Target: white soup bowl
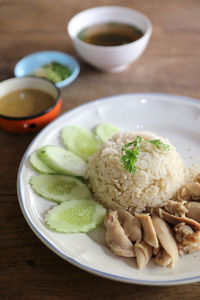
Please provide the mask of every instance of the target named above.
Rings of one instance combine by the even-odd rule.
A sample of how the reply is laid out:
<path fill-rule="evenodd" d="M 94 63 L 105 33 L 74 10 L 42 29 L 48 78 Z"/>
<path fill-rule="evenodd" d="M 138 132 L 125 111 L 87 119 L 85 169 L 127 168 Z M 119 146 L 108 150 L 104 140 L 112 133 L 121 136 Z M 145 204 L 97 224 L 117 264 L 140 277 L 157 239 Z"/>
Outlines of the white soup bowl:
<path fill-rule="evenodd" d="M 103 71 L 110 72 L 118 72 L 123 70 L 131 63 L 138 59 L 144 51 L 149 41 L 152 31 L 152 25 L 149 19 L 143 14 L 135 10 L 129 8 L 117 6 L 102 6 L 93 8 L 80 12 L 71 19 L 68 25 L 68 33 L 77 52 L 84 61 Z M 84 29 L 90 26 L 110 22 L 115 22 L 122 23 L 134 26 L 141 30 L 143 32 L 143 36 L 139 39 L 133 42 L 124 45 L 116 46 L 98 46 L 87 43 L 78 38 L 78 34 Z"/>

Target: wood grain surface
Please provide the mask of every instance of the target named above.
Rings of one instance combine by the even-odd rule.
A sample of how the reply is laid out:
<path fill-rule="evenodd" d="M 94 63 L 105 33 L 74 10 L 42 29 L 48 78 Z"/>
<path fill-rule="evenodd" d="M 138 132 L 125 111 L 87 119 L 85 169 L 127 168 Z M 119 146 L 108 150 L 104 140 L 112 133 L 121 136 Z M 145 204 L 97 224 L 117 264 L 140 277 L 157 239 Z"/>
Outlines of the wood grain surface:
<path fill-rule="evenodd" d="M 200 98 L 200 0 L 109 0 L 84 1 L 76 0 L 0 0 L 0 81 L 13 77 L 13 69 L 17 61 L 25 55 L 39 50 L 59 50 L 71 54 L 79 60 L 81 67 L 80 75 L 72 84 L 62 90 L 62 96 L 64 100 L 61 113 L 79 105 L 103 97 L 118 94 L 141 92 L 157 92 L 177 94 Z M 138 286 L 112 281 L 95 276 L 83 271 L 64 261 L 47 248 L 33 233 L 23 217 L 18 204 L 16 189 L 16 177 L 21 158 L 25 150 L 36 134 L 18 135 L 9 134 L 0 129 L 0 270 L 0 299 L 35 299 L 39 300 L 54 299 L 146 299 L 162 300 L 177 299 L 200 299 L 200 283 L 179 286 L 163 287 Z M 80 11 L 92 7 L 102 5 L 120 5 L 136 9 L 147 15 L 153 23 L 153 34 L 147 49 L 141 58 L 122 73 L 112 74 L 102 73 L 87 65 L 78 58 L 73 48 L 66 31 L 67 24 L 72 16 Z"/>

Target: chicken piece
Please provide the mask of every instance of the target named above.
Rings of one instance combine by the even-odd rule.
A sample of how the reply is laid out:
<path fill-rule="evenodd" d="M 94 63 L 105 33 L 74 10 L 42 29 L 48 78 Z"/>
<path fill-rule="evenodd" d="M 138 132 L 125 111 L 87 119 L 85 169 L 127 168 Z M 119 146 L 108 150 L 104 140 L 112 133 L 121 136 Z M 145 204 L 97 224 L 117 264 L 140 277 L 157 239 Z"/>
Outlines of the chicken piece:
<path fill-rule="evenodd" d="M 182 217 L 180 216 L 185 216 L 187 212 L 187 207 L 186 209 L 185 205 L 187 202 L 188 201 L 183 201 L 179 202 L 177 201 L 169 200 L 167 204 L 164 206 L 164 210 L 171 214 L 176 215 Z"/>
<path fill-rule="evenodd" d="M 195 181 L 199 183 L 200 183 L 200 174 L 199 172 L 196 176 Z"/>
<path fill-rule="evenodd" d="M 191 201 L 187 203 L 186 206 L 188 211 L 187 213 L 187 217 L 188 217 L 200 223 L 200 202 Z"/>
<path fill-rule="evenodd" d="M 167 221 L 168 222 L 174 225 L 178 224 L 179 223 L 183 222 L 188 225 L 191 226 L 194 231 L 196 231 L 200 230 L 200 223 L 190 218 L 186 217 L 180 217 L 172 215 L 163 210 L 163 209 L 160 208 L 156 210 L 156 211 L 160 217 Z"/>
<path fill-rule="evenodd" d="M 178 243 L 179 254 L 181 255 L 195 252 L 200 250 L 200 231 L 198 231 L 191 234 L 189 234 L 186 239 L 184 239 L 182 243 Z"/>
<path fill-rule="evenodd" d="M 181 256 L 188 253 L 192 253 L 200 250 L 200 231 L 193 232 L 193 231 L 189 226 L 184 224 L 185 223 L 179 223 L 174 227 L 175 237 L 177 241 L 178 245 L 179 255 L 181 255 Z"/>
<path fill-rule="evenodd" d="M 200 184 L 197 180 L 196 182 L 192 182 L 184 185 L 178 190 L 176 197 L 178 201 L 182 201 L 184 200 L 188 201 L 193 200 L 200 201 Z"/>
<path fill-rule="evenodd" d="M 141 225 L 139 220 L 129 212 L 121 209 L 117 211 L 119 212 L 118 213 L 119 219 L 125 232 L 125 233 L 130 240 L 134 242 L 140 242 L 142 238 L 142 230 Z"/>
<path fill-rule="evenodd" d="M 142 240 L 141 242 L 135 244 L 135 249 L 137 264 L 139 269 L 141 269 L 145 267 L 150 260 L 152 256 L 152 247 L 146 243 L 146 242 Z"/>
<path fill-rule="evenodd" d="M 158 248 L 159 244 L 154 227 L 152 221 L 151 217 L 147 214 L 137 214 L 136 216 L 140 221 L 142 225 L 143 231 L 143 237 L 144 241 L 154 248 Z"/>
<path fill-rule="evenodd" d="M 193 182 L 188 184 L 188 188 L 191 194 L 192 200 L 199 200 L 200 202 L 200 183 L 198 182 Z"/>
<path fill-rule="evenodd" d="M 184 223 L 183 221 L 182 223 L 178 223 L 173 229 L 175 233 L 175 238 L 177 242 L 181 243 L 184 239 L 184 238 L 188 236 L 188 234 L 192 234 L 193 232 L 192 228 Z"/>
<path fill-rule="evenodd" d="M 178 250 L 176 242 L 174 238 L 173 233 L 171 229 L 167 223 L 162 219 L 156 215 L 152 215 L 152 220 L 157 236 L 162 247 L 171 258 L 171 263 L 167 265 L 170 267 L 172 267 L 174 263 L 178 258 Z"/>
<path fill-rule="evenodd" d="M 161 249 L 162 248 L 160 244 L 159 244 L 158 248 L 153 248 L 153 255 L 156 256 L 159 252 Z"/>
<path fill-rule="evenodd" d="M 154 259 L 155 264 L 160 265 L 158 266 L 166 267 L 171 266 L 172 262 L 172 258 L 162 247 Z"/>
<path fill-rule="evenodd" d="M 135 253 L 134 246 L 125 233 L 124 230 L 120 224 L 118 220 L 118 215 L 117 211 L 112 211 L 108 213 L 108 214 L 105 218 L 104 222 L 106 229 L 106 240 L 108 245 L 115 254 L 120 256 L 129 257 L 135 257 Z"/>
<path fill-rule="evenodd" d="M 176 200 L 181 202 L 183 201 L 187 201 L 191 200 L 191 194 L 189 190 L 186 185 L 182 185 L 179 189 L 176 194 Z"/>

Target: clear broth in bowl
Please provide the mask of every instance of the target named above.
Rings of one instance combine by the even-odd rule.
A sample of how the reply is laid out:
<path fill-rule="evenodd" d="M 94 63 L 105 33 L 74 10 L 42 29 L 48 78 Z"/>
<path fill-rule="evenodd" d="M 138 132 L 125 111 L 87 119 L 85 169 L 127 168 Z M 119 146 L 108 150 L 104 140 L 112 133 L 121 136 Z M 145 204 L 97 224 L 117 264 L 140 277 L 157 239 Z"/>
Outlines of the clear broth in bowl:
<path fill-rule="evenodd" d="M 99 46 L 118 46 L 127 44 L 135 41 L 141 38 L 144 34 L 140 29 L 132 25 L 131 25 L 119 23 L 112 22 L 114 23 L 106 23 L 94 25 L 86 28 L 80 31 L 77 36 L 79 39 L 87 43 Z"/>
<path fill-rule="evenodd" d="M 49 94 L 40 90 L 34 89 L 21 89 L 23 90 L 18 90 L 11 92 L 0 98 L 0 114 L 3 115 L 10 117 L 26 117 L 30 116 L 35 115 L 44 111 L 52 106 L 55 101 L 55 99 Z"/>

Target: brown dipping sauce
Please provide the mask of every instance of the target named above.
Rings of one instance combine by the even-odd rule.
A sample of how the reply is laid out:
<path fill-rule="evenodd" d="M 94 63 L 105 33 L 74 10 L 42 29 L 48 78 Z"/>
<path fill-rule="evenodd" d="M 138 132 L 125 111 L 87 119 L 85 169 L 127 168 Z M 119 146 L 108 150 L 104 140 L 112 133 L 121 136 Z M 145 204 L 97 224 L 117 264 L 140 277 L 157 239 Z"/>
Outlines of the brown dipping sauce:
<path fill-rule="evenodd" d="M 77 36 L 79 39 L 87 43 L 99 46 L 118 46 L 130 43 L 135 41 L 142 37 L 144 34 L 141 30 L 134 26 L 126 24 L 118 23 L 113 23 L 115 22 L 111 23 L 107 23 L 95 25 L 91 26 L 80 31 Z"/>
<path fill-rule="evenodd" d="M 55 99 L 49 94 L 40 90 L 34 89 L 23 89 L 21 90 L 17 90 L 7 94 L 4 96 L 0 98 L 0 114 L 3 115 L 11 117 L 26 117 L 39 114 L 47 109 L 52 106 L 55 101 Z"/>

